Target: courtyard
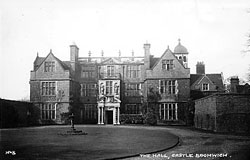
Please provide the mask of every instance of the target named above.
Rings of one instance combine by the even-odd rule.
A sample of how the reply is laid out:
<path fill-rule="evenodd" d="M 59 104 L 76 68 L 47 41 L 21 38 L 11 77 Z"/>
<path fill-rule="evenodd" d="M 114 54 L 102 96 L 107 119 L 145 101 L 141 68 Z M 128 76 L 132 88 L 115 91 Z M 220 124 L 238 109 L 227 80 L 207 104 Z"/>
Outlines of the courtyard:
<path fill-rule="evenodd" d="M 245 135 L 244 136 L 224 134 L 218 134 L 195 130 L 191 128 L 183 127 L 158 126 L 154 127 L 150 126 L 118 126 L 108 125 L 104 126 L 94 125 L 76 125 L 76 130 L 81 130 L 88 133 L 87 135 L 65 135 L 66 131 L 70 129 L 70 126 L 48 126 L 21 128 L 5 129 L 1 129 L 1 153 L 2 159 L 113 159 L 153 159 L 200 159 L 204 160 L 211 159 L 217 159 L 221 157 L 214 158 L 208 157 L 196 157 L 196 154 L 203 155 L 215 155 L 222 154 L 224 159 L 236 160 L 239 159 L 249 159 L 250 137 Z"/>
<path fill-rule="evenodd" d="M 141 153 L 149 153 L 164 150 L 174 146 L 178 143 L 178 137 L 170 133 L 164 129 L 158 129 L 156 130 L 150 127 L 131 127 L 115 126 L 111 125 L 106 126 L 90 125 L 92 126 L 85 125 L 87 126 L 76 126 L 76 130 L 81 130 L 88 133 L 87 135 L 66 135 L 67 130 L 71 130 L 69 126 L 50 126 L 36 127 L 12 129 L 5 129 L 1 130 L 1 152 L 3 157 L 14 159 L 80 159 L 105 159 L 123 157 L 127 157 L 140 154 Z"/>

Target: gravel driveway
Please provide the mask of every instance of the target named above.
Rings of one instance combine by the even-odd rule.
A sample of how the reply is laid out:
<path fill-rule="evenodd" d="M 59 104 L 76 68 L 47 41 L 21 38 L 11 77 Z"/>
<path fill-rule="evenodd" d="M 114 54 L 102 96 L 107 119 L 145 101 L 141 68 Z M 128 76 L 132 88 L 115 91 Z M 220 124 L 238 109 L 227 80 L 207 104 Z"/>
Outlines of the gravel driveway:
<path fill-rule="evenodd" d="M 250 160 L 250 136 L 242 136 L 223 134 L 207 133 L 203 131 L 199 131 L 183 127 L 166 127 L 165 129 L 171 133 L 176 135 L 180 137 L 180 144 L 176 147 L 172 149 L 165 151 L 153 154 L 144 155 L 140 155 L 140 157 L 130 158 L 131 159 L 141 160 L 142 159 L 171 159 L 184 160 L 188 159 L 193 160 L 191 159 L 202 160 L 216 159 L 239 160 Z"/>

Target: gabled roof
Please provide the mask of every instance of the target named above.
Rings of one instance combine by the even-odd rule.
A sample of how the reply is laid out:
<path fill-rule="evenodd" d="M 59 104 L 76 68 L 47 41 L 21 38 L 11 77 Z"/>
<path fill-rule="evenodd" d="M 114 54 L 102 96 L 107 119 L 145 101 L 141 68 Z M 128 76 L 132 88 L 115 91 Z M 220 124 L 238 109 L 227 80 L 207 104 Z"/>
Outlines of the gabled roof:
<path fill-rule="evenodd" d="M 219 91 L 220 90 L 223 90 L 224 87 L 221 74 L 204 74 L 206 75 L 202 74 L 190 74 L 190 86 L 192 86 L 195 82 L 199 81 L 204 77 L 206 76 L 214 85 L 218 86 Z"/>
<path fill-rule="evenodd" d="M 58 62 L 63 68 L 63 69 L 68 70 L 70 70 L 70 63 L 66 61 L 68 63 L 65 63 L 59 59 L 55 56 L 54 55 L 50 50 L 50 53 L 45 57 L 38 57 L 37 55 L 35 62 L 34 60 L 34 65 L 35 65 L 39 66 L 35 69 L 37 70 L 47 58 L 49 55 L 52 55 Z"/>
<path fill-rule="evenodd" d="M 219 87 L 219 89 L 223 90 L 224 88 L 223 82 L 221 74 L 207 74 L 207 76 L 215 85 Z"/>
<path fill-rule="evenodd" d="M 152 55 L 150 57 L 150 68 L 151 68 L 157 63 L 160 58 L 157 58 Z"/>
<path fill-rule="evenodd" d="M 198 74 L 190 74 L 190 86 L 192 86 L 197 80 L 198 82 L 198 78 L 199 80 L 202 75 Z"/>
<path fill-rule="evenodd" d="M 45 57 L 41 57 L 37 56 L 34 62 L 35 67 L 36 66 L 40 66 L 40 64 L 44 61 Z"/>
<path fill-rule="evenodd" d="M 70 70 L 70 66 L 69 66 L 59 59 L 52 54 L 54 53 L 51 53 L 54 57 L 59 63 L 60 65 L 61 63 L 61 67 L 62 66 L 64 70 Z"/>
<path fill-rule="evenodd" d="M 70 61 L 61 61 L 69 68 L 71 68 L 71 64 Z"/>
<path fill-rule="evenodd" d="M 160 58 L 156 58 L 152 57 L 152 59 L 150 56 L 150 68 L 152 69 L 158 64 L 165 54 L 169 51 L 170 55 L 171 53 L 175 59 L 185 68 L 183 64 L 183 63 L 180 62 L 176 57 L 172 51 L 168 48 L 167 49 L 162 55 Z"/>

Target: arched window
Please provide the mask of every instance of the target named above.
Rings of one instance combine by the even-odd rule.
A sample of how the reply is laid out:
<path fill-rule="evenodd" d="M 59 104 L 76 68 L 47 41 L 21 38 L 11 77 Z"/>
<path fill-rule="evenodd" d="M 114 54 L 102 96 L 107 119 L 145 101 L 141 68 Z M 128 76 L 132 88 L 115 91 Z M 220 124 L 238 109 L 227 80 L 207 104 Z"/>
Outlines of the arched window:
<path fill-rule="evenodd" d="M 184 63 L 185 62 L 187 62 L 187 59 L 185 55 L 183 58 Z"/>
<path fill-rule="evenodd" d="M 182 58 L 180 55 L 179 57 L 180 61 Z"/>

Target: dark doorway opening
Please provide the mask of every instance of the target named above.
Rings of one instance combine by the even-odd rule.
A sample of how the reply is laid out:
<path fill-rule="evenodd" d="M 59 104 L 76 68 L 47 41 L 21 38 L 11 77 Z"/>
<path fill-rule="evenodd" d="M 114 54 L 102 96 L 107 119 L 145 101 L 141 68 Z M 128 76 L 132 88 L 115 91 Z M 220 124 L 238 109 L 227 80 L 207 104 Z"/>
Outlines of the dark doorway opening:
<path fill-rule="evenodd" d="M 107 119 L 107 124 L 113 124 L 113 111 L 106 111 Z"/>

